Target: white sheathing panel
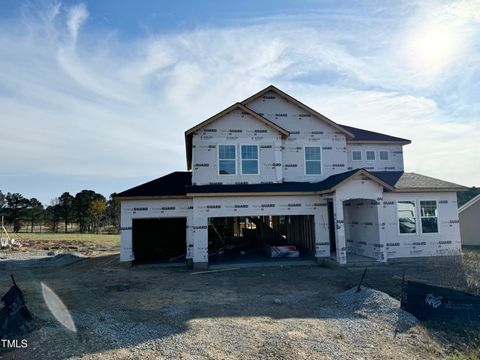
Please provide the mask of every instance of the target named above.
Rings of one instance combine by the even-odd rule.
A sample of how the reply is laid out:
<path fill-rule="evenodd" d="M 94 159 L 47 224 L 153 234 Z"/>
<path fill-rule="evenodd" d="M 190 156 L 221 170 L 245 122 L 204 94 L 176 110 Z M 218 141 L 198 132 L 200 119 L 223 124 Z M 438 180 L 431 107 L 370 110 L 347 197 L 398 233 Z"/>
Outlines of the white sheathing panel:
<path fill-rule="evenodd" d="M 193 256 L 192 252 L 193 246 L 192 229 L 190 229 L 193 219 L 193 201 L 190 199 L 163 199 L 161 200 L 125 200 L 121 201 L 121 230 L 120 253 L 120 261 L 130 261 L 135 260 L 132 245 L 132 220 L 146 218 L 162 218 L 183 217 L 187 218 L 187 235 L 186 258 L 189 259 Z"/>
<path fill-rule="evenodd" d="M 461 245 L 457 204 L 456 193 L 385 193 L 383 199 L 381 207 L 385 217 L 386 248 L 387 258 L 394 258 L 459 254 L 461 251 Z M 396 202 L 400 200 L 413 200 L 416 202 L 417 222 L 417 234 L 400 234 L 399 229 Z M 420 211 L 420 200 L 436 200 L 438 205 L 438 216 L 439 232 L 434 234 L 422 234 L 421 230 Z"/>
<path fill-rule="evenodd" d="M 281 135 L 278 131 L 254 118 L 250 115 L 239 110 L 235 110 L 194 133 L 192 143 L 192 182 L 197 185 L 216 184 L 256 183 L 269 182 L 281 182 L 282 178 L 281 156 L 282 146 Z M 218 144 L 231 144 L 236 146 L 237 164 L 237 170 L 236 175 L 219 175 L 218 162 Z M 259 175 L 241 175 L 241 145 L 259 145 Z"/>
<path fill-rule="evenodd" d="M 344 210 L 346 237 L 347 252 L 349 252 L 374 258 L 378 260 L 382 260 L 382 254 L 379 234 L 378 211 L 377 200 L 351 200 L 344 202 Z"/>
<path fill-rule="evenodd" d="M 193 258 L 194 262 L 208 262 L 208 232 L 206 227 L 208 223 L 208 218 L 215 217 L 252 216 L 285 215 L 314 215 L 315 227 L 315 234 L 316 256 L 319 257 L 329 256 L 329 242 L 328 223 L 327 200 L 323 199 L 319 196 L 275 196 L 273 197 L 261 196 L 255 197 L 234 197 L 230 198 L 222 197 L 204 197 L 194 198 L 193 202 L 194 206 L 194 224 L 193 231 L 194 253 Z"/>
<path fill-rule="evenodd" d="M 402 145 L 394 144 L 391 145 L 387 144 L 351 144 L 347 143 L 346 147 L 347 151 L 347 170 L 350 170 L 360 168 L 364 168 L 370 171 L 404 171 L 403 152 Z M 362 161 L 356 161 L 352 160 L 352 152 L 353 150 L 362 152 Z M 366 161 L 366 151 L 375 151 L 375 161 Z M 380 151 L 388 151 L 388 160 L 380 160 Z"/>
<path fill-rule="evenodd" d="M 347 235 L 351 238 L 359 235 L 350 234 L 351 228 L 347 229 L 345 215 L 344 203 L 350 203 L 355 199 L 379 201 L 383 199 L 383 187 L 366 177 L 358 175 L 349 180 L 336 190 L 334 201 L 334 215 L 336 234 L 337 261 L 341 264 L 345 264 L 347 260 L 346 258 L 347 246 Z M 382 240 L 381 227 L 378 220 L 380 217 L 377 210 L 373 209 L 369 209 L 369 213 L 365 215 L 360 215 L 363 222 L 370 222 L 370 218 L 373 225 L 368 225 L 368 231 L 362 231 L 362 235 L 370 234 L 374 234 L 376 229 L 380 233 L 372 240 L 362 246 L 365 255 L 374 257 L 379 260 L 385 261 L 384 248 L 382 245 Z M 370 245 L 374 240 L 377 244 L 378 250 L 370 250 Z M 374 220 L 374 210 L 378 213 Z M 347 213 L 347 221 L 351 220 Z"/>
<path fill-rule="evenodd" d="M 347 171 L 346 144 L 346 138 L 344 134 L 322 120 L 317 118 L 289 101 L 273 92 L 269 92 L 264 95 L 250 102 L 247 106 L 268 119 L 289 131 L 291 136 L 283 140 L 282 164 L 284 181 L 300 181 L 313 182 L 320 181 L 331 175 Z M 304 155 L 304 146 L 320 146 L 322 150 L 322 175 L 305 175 Z"/>
<path fill-rule="evenodd" d="M 459 213 L 460 227 L 461 236 L 462 244 L 465 245 L 480 246 L 480 201 L 477 201 Z"/>

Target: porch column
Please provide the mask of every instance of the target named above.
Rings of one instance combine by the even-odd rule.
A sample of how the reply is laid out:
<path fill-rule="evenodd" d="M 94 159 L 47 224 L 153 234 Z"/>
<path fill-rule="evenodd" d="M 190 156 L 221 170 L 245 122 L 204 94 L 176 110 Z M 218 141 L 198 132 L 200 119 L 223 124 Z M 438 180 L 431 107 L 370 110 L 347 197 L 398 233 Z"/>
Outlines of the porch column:
<path fill-rule="evenodd" d="M 345 226 L 343 207 L 343 201 L 339 199 L 335 198 L 333 202 L 334 210 L 334 219 L 336 242 L 336 252 L 337 262 L 340 264 L 347 264 L 346 249 Z"/>
<path fill-rule="evenodd" d="M 330 247 L 329 238 L 328 223 L 326 223 L 326 219 L 328 219 L 328 213 L 324 212 L 325 213 L 318 213 L 318 212 L 314 214 L 314 222 L 315 244 L 315 257 L 317 258 L 330 256 Z M 323 208 L 326 209 L 326 207 Z"/>
<path fill-rule="evenodd" d="M 193 269 L 204 269 L 208 268 L 208 217 L 193 217 L 193 229 L 192 233 L 193 249 Z"/>
<path fill-rule="evenodd" d="M 131 263 L 134 259 L 132 244 L 132 219 L 130 215 L 124 214 L 124 211 L 122 211 L 120 230 L 120 262 Z"/>
<path fill-rule="evenodd" d="M 378 227 L 379 235 L 380 253 L 380 257 L 379 261 L 383 262 L 387 262 L 387 234 L 385 229 L 386 225 L 386 218 L 383 204 L 383 200 L 377 200 L 377 205 Z"/>
<path fill-rule="evenodd" d="M 191 268 L 193 267 L 193 250 L 194 245 L 193 238 L 193 218 L 194 217 L 191 216 L 187 217 L 186 238 L 186 262 L 188 267 Z"/>

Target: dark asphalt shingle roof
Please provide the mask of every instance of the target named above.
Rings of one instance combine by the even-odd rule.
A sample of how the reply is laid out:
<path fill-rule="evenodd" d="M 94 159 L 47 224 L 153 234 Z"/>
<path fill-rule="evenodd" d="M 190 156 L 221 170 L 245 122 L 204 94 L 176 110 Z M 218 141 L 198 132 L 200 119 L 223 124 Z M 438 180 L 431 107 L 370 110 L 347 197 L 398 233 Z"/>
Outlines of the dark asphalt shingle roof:
<path fill-rule="evenodd" d="M 183 172 L 177 171 L 154 180 L 132 188 L 117 194 L 116 197 L 137 197 L 160 196 L 180 196 L 186 194 L 186 186 L 191 186 L 191 172 Z"/>
<path fill-rule="evenodd" d="M 330 189 L 356 172 L 358 170 L 354 170 L 343 173 L 334 175 L 320 182 L 311 183 L 303 182 L 263 183 L 265 184 L 226 184 L 204 185 L 197 185 L 187 188 L 187 193 L 244 193 L 281 192 L 304 192 L 321 191 Z"/>
<path fill-rule="evenodd" d="M 322 181 L 314 183 L 298 182 L 269 183 L 261 184 L 230 184 L 192 185 L 191 180 L 191 172 L 174 172 L 165 176 L 130 189 L 115 195 L 118 197 L 146 197 L 169 196 L 183 196 L 188 193 L 195 194 L 218 193 L 259 193 L 316 192 L 329 190 L 359 171 L 361 169 L 356 169 L 342 173 L 333 175 Z M 382 171 L 378 172 L 368 172 L 390 186 L 394 187 L 400 191 L 416 190 L 445 191 L 460 191 L 467 188 L 456 184 L 414 173 L 407 173 L 395 171 Z"/>
<path fill-rule="evenodd" d="M 410 140 L 392 136 L 384 134 L 366 130 L 345 125 L 339 125 L 343 128 L 354 135 L 353 141 L 372 141 L 403 142 L 410 143 Z"/>

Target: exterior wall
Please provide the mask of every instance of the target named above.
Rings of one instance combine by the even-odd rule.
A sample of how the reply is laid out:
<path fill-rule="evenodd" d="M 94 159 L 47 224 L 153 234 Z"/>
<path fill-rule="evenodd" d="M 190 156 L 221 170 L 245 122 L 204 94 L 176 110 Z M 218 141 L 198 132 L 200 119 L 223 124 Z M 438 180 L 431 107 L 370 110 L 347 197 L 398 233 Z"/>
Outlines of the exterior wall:
<path fill-rule="evenodd" d="M 384 193 L 380 211 L 382 211 L 384 216 L 384 224 L 383 226 L 387 241 L 386 246 L 386 251 L 388 259 L 393 258 L 446 255 L 459 254 L 461 250 L 460 232 L 458 216 L 456 193 L 453 192 L 449 193 Z M 416 206 L 417 234 L 400 234 L 397 213 L 397 200 L 416 200 Z M 436 200 L 438 211 L 438 224 L 439 232 L 434 234 L 422 234 L 420 227 L 420 213 L 419 200 Z"/>
<path fill-rule="evenodd" d="M 347 170 L 351 170 L 359 168 L 363 168 L 369 171 L 404 171 L 403 150 L 402 145 L 392 144 L 351 144 L 347 143 L 346 147 L 347 151 Z M 357 150 L 362 151 L 362 161 L 352 161 L 352 150 Z M 375 161 L 367 161 L 365 153 L 368 149 L 376 152 Z M 389 160 L 379 160 L 379 151 L 389 151 Z"/>
<path fill-rule="evenodd" d="M 315 257 L 325 257 L 330 255 L 328 223 L 327 200 L 317 196 L 259 196 L 255 197 L 249 196 L 241 196 L 237 197 L 197 197 L 193 199 L 194 213 L 193 240 L 194 246 L 193 263 L 208 263 L 208 218 L 215 217 L 252 216 L 285 215 L 314 215 L 315 227 L 315 243 L 316 247 L 315 252 Z"/>
<path fill-rule="evenodd" d="M 370 257 L 377 259 L 381 259 L 380 250 L 379 226 L 378 217 L 377 201 L 373 200 L 368 200 L 359 199 L 344 202 L 344 211 L 347 249 L 347 253 L 349 252 Z"/>
<path fill-rule="evenodd" d="M 190 260 L 193 256 L 192 230 L 191 225 L 193 220 L 192 199 L 167 199 L 163 200 L 121 200 L 121 230 L 120 253 L 120 261 L 130 261 L 134 260 L 132 241 L 132 219 L 153 218 L 187 217 L 187 235 L 186 258 Z"/>
<path fill-rule="evenodd" d="M 460 226 L 461 240 L 463 245 L 471 245 L 480 246 L 480 201 L 478 201 L 459 213 Z"/>
<path fill-rule="evenodd" d="M 320 181 L 334 174 L 347 171 L 346 148 L 346 136 L 333 127 L 273 92 L 268 92 L 263 96 L 254 100 L 247 104 L 248 107 L 290 132 L 290 136 L 283 141 L 282 161 L 284 181 L 294 181 L 315 182 Z M 306 175 L 304 161 L 304 146 L 320 146 L 322 150 L 322 175 Z"/>
<path fill-rule="evenodd" d="M 235 110 L 196 132 L 193 136 L 192 145 L 192 184 L 203 185 L 215 183 L 230 184 L 243 183 L 282 182 L 281 150 L 282 146 L 281 134 L 275 130 L 239 110 Z M 218 144 L 236 145 L 237 169 L 237 175 L 219 175 L 218 160 Z M 240 145 L 259 145 L 259 175 L 241 175 Z"/>

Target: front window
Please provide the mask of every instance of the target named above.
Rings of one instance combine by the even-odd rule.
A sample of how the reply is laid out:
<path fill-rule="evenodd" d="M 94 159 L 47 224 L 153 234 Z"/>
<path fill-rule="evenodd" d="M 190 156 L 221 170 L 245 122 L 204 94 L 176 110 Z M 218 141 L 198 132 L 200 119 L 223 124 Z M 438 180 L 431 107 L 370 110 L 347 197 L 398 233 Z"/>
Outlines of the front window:
<path fill-rule="evenodd" d="M 386 161 L 389 160 L 389 155 L 388 151 L 380 151 L 379 154 L 380 160 Z"/>
<path fill-rule="evenodd" d="M 416 216 L 415 201 L 397 201 L 397 212 L 399 223 L 399 230 L 400 234 L 416 234 Z"/>
<path fill-rule="evenodd" d="M 434 200 L 430 200 L 428 201 L 420 201 L 420 210 L 422 229 L 422 233 L 438 233 L 438 215 L 437 202 Z"/>
<path fill-rule="evenodd" d="M 362 159 L 362 151 L 357 150 L 353 150 L 352 153 L 352 160 L 355 161 L 361 161 Z"/>
<path fill-rule="evenodd" d="M 305 169 L 307 175 L 320 175 L 321 173 L 321 148 L 319 147 L 305 147 Z"/>
<path fill-rule="evenodd" d="M 366 151 L 366 160 L 369 161 L 374 161 L 375 159 L 375 151 Z"/>
<path fill-rule="evenodd" d="M 241 162 L 242 174 L 259 174 L 258 163 L 258 145 L 241 145 Z"/>
<path fill-rule="evenodd" d="M 236 149 L 235 145 L 218 145 L 219 170 L 219 175 L 236 175 Z"/>

